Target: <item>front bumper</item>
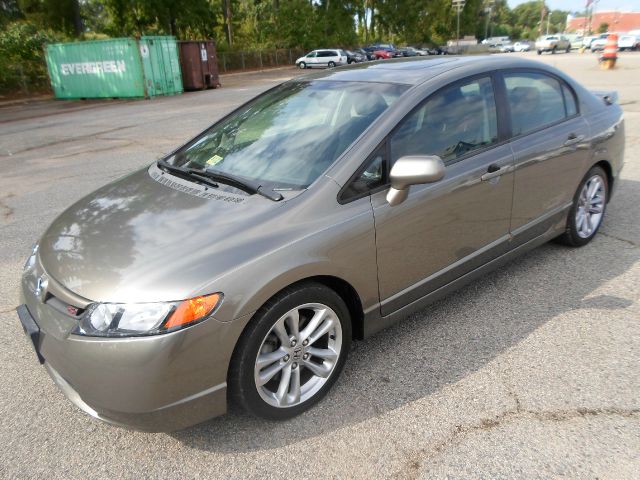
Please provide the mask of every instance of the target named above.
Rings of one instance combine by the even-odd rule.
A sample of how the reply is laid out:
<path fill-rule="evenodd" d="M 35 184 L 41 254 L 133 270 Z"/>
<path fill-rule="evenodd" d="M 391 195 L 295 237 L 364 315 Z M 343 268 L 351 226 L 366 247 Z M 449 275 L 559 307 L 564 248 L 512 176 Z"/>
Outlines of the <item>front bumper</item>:
<path fill-rule="evenodd" d="M 129 338 L 106 338 L 77 336 L 71 333 L 77 321 L 25 292 L 25 303 L 16 309 L 25 332 L 32 342 L 39 360 L 44 365 L 54 381 L 71 401 L 82 410 L 96 418 L 124 427 L 147 431 L 173 431 L 196 424 L 226 412 L 226 377 L 230 358 L 244 322 L 220 322 L 212 318 L 188 328 L 168 334 Z"/>

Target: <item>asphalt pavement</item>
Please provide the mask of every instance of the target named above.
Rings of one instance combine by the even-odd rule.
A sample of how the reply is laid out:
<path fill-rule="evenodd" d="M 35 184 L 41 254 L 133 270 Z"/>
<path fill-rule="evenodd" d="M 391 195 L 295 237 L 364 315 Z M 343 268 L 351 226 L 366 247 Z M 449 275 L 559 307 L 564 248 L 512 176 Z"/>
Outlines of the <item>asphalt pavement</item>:
<path fill-rule="evenodd" d="M 594 55 L 573 53 L 552 55 L 522 54 L 557 66 L 594 90 L 618 89 L 626 120 L 625 167 L 598 237 L 585 248 L 573 249 L 554 244 L 544 245 L 395 326 L 353 346 L 343 375 L 326 399 L 305 415 L 278 424 L 233 413 L 173 434 L 148 434 L 120 429 L 95 421 L 77 409 L 60 393 L 36 359 L 15 314 L 21 269 L 30 247 L 56 215 L 92 190 L 156 159 L 259 92 L 299 73 L 290 69 L 227 77 L 221 89 L 150 100 L 86 102 L 43 101 L 0 107 L 0 325 L 0 478 L 506 478 L 565 478 L 636 479 L 640 477 L 640 229 L 640 53 L 622 53 L 615 71 L 601 71 Z"/>

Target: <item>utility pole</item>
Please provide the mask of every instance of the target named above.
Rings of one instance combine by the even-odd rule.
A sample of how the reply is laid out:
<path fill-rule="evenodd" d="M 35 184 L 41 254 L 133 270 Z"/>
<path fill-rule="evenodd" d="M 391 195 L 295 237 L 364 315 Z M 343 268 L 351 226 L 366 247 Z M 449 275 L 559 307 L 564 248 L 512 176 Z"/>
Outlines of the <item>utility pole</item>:
<path fill-rule="evenodd" d="M 460 14 L 465 5 L 465 0 L 452 0 L 452 7 L 456 9 L 457 13 L 457 34 L 456 38 L 457 42 L 456 43 L 456 54 L 459 54 L 459 49 L 460 27 Z"/>
<path fill-rule="evenodd" d="M 548 12 L 547 17 L 546 35 L 549 35 L 549 28 L 550 22 L 551 12 Z"/>
<path fill-rule="evenodd" d="M 541 1 L 541 13 L 539 27 L 539 36 L 542 36 L 542 32 L 544 19 L 545 13 L 545 5 L 544 1 L 545 0 Z"/>

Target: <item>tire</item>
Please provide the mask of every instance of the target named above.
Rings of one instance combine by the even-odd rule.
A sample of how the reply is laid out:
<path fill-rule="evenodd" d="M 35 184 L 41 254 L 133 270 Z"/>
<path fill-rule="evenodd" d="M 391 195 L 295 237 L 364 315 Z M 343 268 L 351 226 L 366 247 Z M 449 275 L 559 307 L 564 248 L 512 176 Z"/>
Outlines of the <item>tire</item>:
<path fill-rule="evenodd" d="M 571 47 L 567 47 L 567 48 L 565 52 L 565 53 L 569 54 L 571 50 Z"/>
<path fill-rule="evenodd" d="M 295 416 L 307 410 L 324 397 L 338 378 L 345 362 L 351 339 L 351 318 L 346 304 L 336 292 L 323 285 L 313 282 L 308 282 L 287 288 L 267 302 L 255 315 L 246 328 L 234 350 L 228 375 L 229 399 L 231 407 L 238 407 L 255 416 L 275 420 L 284 420 Z M 298 335 L 293 325 L 298 318 Z"/>
<path fill-rule="evenodd" d="M 551 51 L 551 54 L 555 54 L 557 49 L 558 48 L 554 46 Z"/>
<path fill-rule="evenodd" d="M 537 54 L 540 55 L 542 54 L 542 50 L 537 50 Z"/>
<path fill-rule="evenodd" d="M 298 65 L 299 68 L 302 69 L 306 69 L 307 67 L 306 63 L 304 62 L 300 62 Z"/>
<path fill-rule="evenodd" d="M 572 247 L 580 247 L 585 245 L 591 241 L 595 236 L 601 224 L 605 214 L 609 191 L 608 178 L 606 173 L 600 166 L 594 166 L 587 173 L 581 182 L 573 198 L 573 203 L 568 215 L 566 229 L 564 233 L 558 238 L 559 242 Z M 595 190 L 593 195 L 589 193 L 590 188 L 596 188 L 594 181 L 600 182 L 601 187 Z M 585 219 L 584 212 L 584 205 L 591 205 L 590 212 Z M 600 210 L 595 213 L 594 210 Z"/>
<path fill-rule="evenodd" d="M 335 62 L 331 61 L 329 61 L 328 64 L 328 68 L 334 68 L 336 66 Z"/>

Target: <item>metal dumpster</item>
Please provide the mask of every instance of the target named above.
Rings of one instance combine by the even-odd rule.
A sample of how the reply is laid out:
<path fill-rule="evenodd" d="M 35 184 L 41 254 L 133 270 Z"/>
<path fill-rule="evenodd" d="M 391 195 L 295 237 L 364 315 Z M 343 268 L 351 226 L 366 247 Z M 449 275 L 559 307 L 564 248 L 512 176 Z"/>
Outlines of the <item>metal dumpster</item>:
<path fill-rule="evenodd" d="M 182 41 L 178 42 L 180 55 L 180 61 L 184 90 L 200 90 L 208 88 L 216 88 L 221 86 L 218 70 L 215 42 L 208 40 L 206 41 Z"/>
<path fill-rule="evenodd" d="M 52 87 L 57 99 L 150 97 L 182 93 L 182 82 L 177 53 L 176 41 L 174 37 L 162 37 L 143 37 L 139 40 L 124 38 L 81 42 L 49 44 L 46 48 L 47 64 Z"/>

